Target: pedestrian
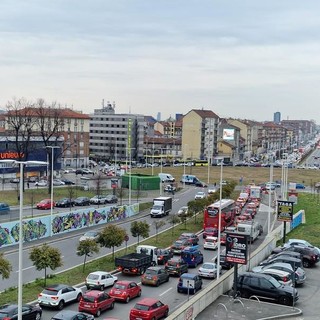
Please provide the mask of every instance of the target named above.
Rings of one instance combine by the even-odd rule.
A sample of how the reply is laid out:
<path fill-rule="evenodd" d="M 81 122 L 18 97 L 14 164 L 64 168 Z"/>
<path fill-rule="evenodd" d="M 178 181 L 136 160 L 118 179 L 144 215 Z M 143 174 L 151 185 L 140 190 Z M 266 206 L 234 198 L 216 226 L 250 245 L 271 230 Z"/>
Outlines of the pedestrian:
<path fill-rule="evenodd" d="M 28 180 L 27 184 L 28 190 L 30 187 L 30 185 Z"/>

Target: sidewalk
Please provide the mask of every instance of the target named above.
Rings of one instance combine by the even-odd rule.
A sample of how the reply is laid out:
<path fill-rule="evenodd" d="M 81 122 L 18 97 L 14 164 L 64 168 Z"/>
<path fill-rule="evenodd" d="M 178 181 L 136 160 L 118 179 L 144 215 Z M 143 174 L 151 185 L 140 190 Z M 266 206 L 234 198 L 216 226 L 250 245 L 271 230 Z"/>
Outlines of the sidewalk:
<path fill-rule="evenodd" d="M 211 320 L 215 319 L 219 320 L 223 319 L 236 320 L 240 319 L 244 320 L 275 319 L 288 319 L 292 317 L 301 315 L 303 313 L 300 309 L 293 307 L 283 306 L 283 305 L 260 302 L 250 299 L 234 299 L 224 295 L 219 297 L 219 298 L 203 311 L 194 319 L 199 320 Z"/>

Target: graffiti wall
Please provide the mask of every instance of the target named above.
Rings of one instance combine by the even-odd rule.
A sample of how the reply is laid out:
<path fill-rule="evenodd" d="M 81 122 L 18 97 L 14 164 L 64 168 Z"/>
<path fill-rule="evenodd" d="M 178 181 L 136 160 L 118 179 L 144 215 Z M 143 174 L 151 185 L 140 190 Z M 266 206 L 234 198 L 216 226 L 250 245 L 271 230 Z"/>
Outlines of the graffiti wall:
<path fill-rule="evenodd" d="M 121 220 L 139 213 L 139 204 L 137 203 L 130 206 L 112 206 L 97 208 L 87 208 L 75 210 L 75 211 L 53 214 L 52 224 L 50 215 L 43 217 L 28 219 L 23 220 L 23 241 L 28 242 L 39 239 L 45 238 L 50 236 L 50 229 L 52 225 L 52 235 L 75 231 L 82 228 Z M 0 247 L 10 246 L 19 243 L 19 220 L 0 224 Z"/>

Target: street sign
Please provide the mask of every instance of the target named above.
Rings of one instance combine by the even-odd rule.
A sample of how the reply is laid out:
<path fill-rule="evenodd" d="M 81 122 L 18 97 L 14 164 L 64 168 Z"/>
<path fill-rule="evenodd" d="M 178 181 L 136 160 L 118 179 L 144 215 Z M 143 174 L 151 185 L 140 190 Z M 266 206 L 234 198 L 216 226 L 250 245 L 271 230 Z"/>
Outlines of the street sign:
<path fill-rule="evenodd" d="M 126 234 L 124 239 L 126 242 L 129 241 L 129 236 L 127 235 Z"/>
<path fill-rule="evenodd" d="M 277 203 L 277 219 L 278 221 L 291 222 L 293 217 L 293 206 L 294 202 L 290 201 L 286 201 L 278 200 Z"/>

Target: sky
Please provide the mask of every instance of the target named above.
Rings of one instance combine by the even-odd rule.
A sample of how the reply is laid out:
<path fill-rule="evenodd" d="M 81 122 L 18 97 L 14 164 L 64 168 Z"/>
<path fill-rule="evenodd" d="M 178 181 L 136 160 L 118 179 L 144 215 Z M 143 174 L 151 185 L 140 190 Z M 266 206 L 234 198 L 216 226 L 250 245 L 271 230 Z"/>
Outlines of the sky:
<path fill-rule="evenodd" d="M 272 121 L 274 112 L 281 111 L 281 119 L 314 120 L 320 124 L 319 102 L 320 90 L 316 88 L 320 81 L 320 0 L 271 0 L 267 1 L 249 0 L 76 0 L 0 0 L 0 105 L 3 109 L 10 100 L 22 98 L 32 101 L 42 98 L 49 103 L 54 102 L 89 114 L 102 107 L 102 100 L 116 103 L 116 113 L 135 113 L 154 116 L 160 111 L 162 121 L 178 113 L 186 114 L 192 109 L 212 110 L 220 117 L 230 117 L 263 121 Z"/>

